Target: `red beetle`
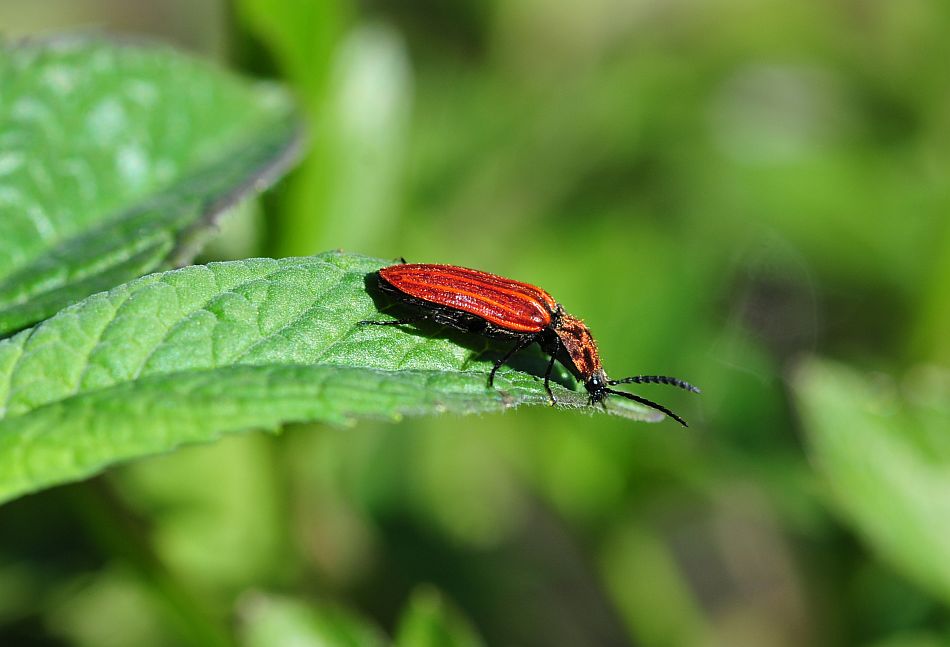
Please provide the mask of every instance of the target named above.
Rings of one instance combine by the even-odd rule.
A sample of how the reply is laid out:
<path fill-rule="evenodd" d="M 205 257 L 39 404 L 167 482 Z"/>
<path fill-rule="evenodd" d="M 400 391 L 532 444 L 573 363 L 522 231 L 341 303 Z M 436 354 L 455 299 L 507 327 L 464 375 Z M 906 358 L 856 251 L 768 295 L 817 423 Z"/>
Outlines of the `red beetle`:
<path fill-rule="evenodd" d="M 608 388 L 619 384 L 632 383 L 654 383 L 667 384 L 698 393 L 699 389 L 680 379 L 663 376 L 637 376 L 611 381 L 603 369 L 596 344 L 587 326 L 579 319 L 569 314 L 544 290 L 535 286 L 484 272 L 451 265 L 429 264 L 404 263 L 383 268 L 377 272 L 379 286 L 382 291 L 414 311 L 414 318 L 386 321 L 362 321 L 361 324 L 402 325 L 422 318 L 457 329 L 493 337 L 513 339 L 515 343 L 506 354 L 496 361 L 489 375 L 488 386 L 492 385 L 496 371 L 518 351 L 536 342 L 550 358 L 544 378 L 544 385 L 552 402 L 557 402 L 549 383 L 555 359 L 561 361 L 587 388 L 590 404 L 602 403 L 609 394 L 621 396 L 660 411 L 686 427 L 687 422 L 667 408 L 637 395 Z"/>

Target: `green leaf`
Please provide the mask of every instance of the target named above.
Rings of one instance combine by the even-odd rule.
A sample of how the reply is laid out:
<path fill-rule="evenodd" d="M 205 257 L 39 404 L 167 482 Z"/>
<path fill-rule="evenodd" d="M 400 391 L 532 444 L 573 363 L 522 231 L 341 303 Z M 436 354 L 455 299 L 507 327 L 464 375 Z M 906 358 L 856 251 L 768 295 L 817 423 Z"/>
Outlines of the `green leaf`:
<path fill-rule="evenodd" d="M 860 535 L 897 569 L 950 604 L 950 476 L 950 397 L 945 376 L 924 374 L 915 387 L 916 401 L 913 406 L 900 403 L 893 388 L 878 380 L 877 384 L 844 367 L 812 359 L 799 366 L 793 381 L 812 455 L 820 472 L 826 479 L 841 510 Z"/>
<path fill-rule="evenodd" d="M 380 631 L 369 623 L 341 609 L 330 606 L 314 606 L 292 599 L 254 594 L 242 600 L 239 610 L 241 625 L 241 644 L 247 647 L 381 647 L 387 644 Z"/>
<path fill-rule="evenodd" d="M 294 0 L 240 0 L 235 4 L 241 19 L 267 46 L 282 72 L 297 91 L 315 141 L 320 142 L 289 181 L 275 216 L 281 222 L 270 242 L 276 256 L 310 254 L 334 245 L 358 249 L 378 247 L 390 240 L 398 228 L 398 208 L 403 194 L 402 174 L 409 165 L 406 153 L 413 86 L 409 54 L 399 32 L 382 24 L 355 22 L 354 3 L 347 0 L 323 0 L 317 3 Z"/>
<path fill-rule="evenodd" d="M 439 592 L 429 587 L 423 587 L 414 593 L 407 608 L 400 620 L 394 647 L 479 647 L 484 644 L 467 620 L 445 601 Z"/>
<path fill-rule="evenodd" d="M 639 643 L 647 645 L 702 645 L 704 635 L 709 635 L 710 631 L 704 620 L 703 614 L 689 586 L 686 576 L 666 540 L 649 521 L 632 520 L 622 528 L 617 528 L 604 543 L 600 558 L 600 572 L 617 610 L 625 622 L 631 634 L 637 638 Z"/>
<path fill-rule="evenodd" d="M 250 83 L 158 45 L 117 44 L 90 38 L 61 38 L 0 47 L 0 336 L 50 316 L 68 304 L 153 270 L 187 263 L 197 249 L 202 234 L 234 202 L 266 187 L 285 170 L 296 154 L 299 135 L 290 100 L 275 86 Z"/>
<path fill-rule="evenodd" d="M 544 365 L 539 356 L 524 353 L 517 366 L 534 356 L 534 375 L 506 366 L 498 372 L 494 390 L 485 386 L 494 355 L 479 355 L 490 347 L 484 338 L 432 328 L 358 325 L 359 320 L 383 317 L 367 289 L 368 275 L 388 262 L 355 255 L 328 253 L 314 257 L 246 260 L 197 266 L 146 276 L 73 305 L 42 324 L 0 342 L 0 502 L 39 488 L 92 475 L 115 462 L 170 450 L 184 443 L 206 442 L 226 433 L 258 428 L 275 429 L 290 421 L 321 421 L 342 424 L 364 417 L 395 419 L 408 415 L 502 411 L 519 405 L 548 403 L 539 375 Z M 662 415 L 616 397 L 607 403 L 607 411 L 636 420 L 657 421 Z M 587 407 L 587 395 L 553 384 L 561 408 L 601 409 Z"/>

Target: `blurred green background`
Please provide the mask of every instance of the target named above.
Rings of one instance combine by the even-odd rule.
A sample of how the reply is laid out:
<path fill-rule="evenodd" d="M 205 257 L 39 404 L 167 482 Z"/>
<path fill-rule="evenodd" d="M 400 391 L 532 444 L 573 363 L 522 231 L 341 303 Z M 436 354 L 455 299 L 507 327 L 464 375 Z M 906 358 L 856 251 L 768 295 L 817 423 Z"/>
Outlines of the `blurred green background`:
<path fill-rule="evenodd" d="M 364 0 L 163 0 L 2 0 L 0 30 L 10 36 L 89 28 L 157 37 L 249 75 L 283 79 L 295 91 L 310 122 L 310 155 L 261 204 L 234 213 L 204 259 L 311 254 L 335 247 L 376 256 L 472 266 L 541 285 L 592 327 L 612 375 L 670 373 L 704 387 L 702 397 L 646 386 L 641 393 L 668 404 L 691 422 L 690 429 L 542 409 L 485 417 L 412 419 L 396 425 L 364 422 L 353 428 L 293 427 L 278 437 L 248 435 L 123 467 L 92 481 L 25 498 L 0 508 L 0 645 L 255 644 L 255 613 L 275 600 L 348 612 L 392 635 L 409 600 L 446 600 L 488 645 L 639 645 L 950 645 L 950 16 L 950 4 L 923 0 Z"/>

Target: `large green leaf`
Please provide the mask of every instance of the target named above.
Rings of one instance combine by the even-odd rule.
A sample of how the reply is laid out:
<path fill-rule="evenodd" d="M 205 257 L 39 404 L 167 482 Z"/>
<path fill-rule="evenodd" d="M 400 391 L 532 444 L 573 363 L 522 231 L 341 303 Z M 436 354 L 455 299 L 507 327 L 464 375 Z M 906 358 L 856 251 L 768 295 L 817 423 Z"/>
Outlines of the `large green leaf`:
<path fill-rule="evenodd" d="M 91 38 L 69 37 L 0 47 L 0 336 L 50 316 L 69 303 L 154 270 L 189 262 L 203 231 L 214 224 L 216 217 L 241 197 L 268 186 L 292 161 L 299 140 L 290 100 L 275 86 L 250 83 L 161 46 L 113 43 Z"/>
<path fill-rule="evenodd" d="M 902 404 L 885 382 L 875 383 L 846 368 L 830 363 L 813 360 L 803 363 L 796 372 L 794 384 L 813 457 L 847 519 L 867 542 L 893 565 L 950 604 L 950 472 L 950 394 L 938 370 L 929 378 L 924 371 L 919 378 L 915 405 Z"/>
<path fill-rule="evenodd" d="M 208 441 L 224 433 L 257 428 L 273 429 L 288 421 L 325 421 L 342 424 L 360 417 L 398 418 L 407 414 L 497 412 L 520 404 L 548 402 L 539 376 L 507 367 L 498 372 L 495 390 L 485 386 L 493 355 L 475 357 L 489 347 L 484 339 L 431 328 L 360 326 L 357 321 L 382 316 L 367 288 L 367 276 L 386 262 L 355 255 L 329 253 L 314 257 L 247 260 L 198 266 L 147 276 L 67 308 L 49 320 L 0 343 L 0 501 L 43 487 L 88 476 L 115 462 L 171 449 L 184 443 Z M 608 411 L 634 419 L 656 421 L 663 416 L 620 398 L 608 402 Z M 556 385 L 560 407 L 588 409 L 585 394 Z M 531 369 L 544 367 L 539 355 Z"/>

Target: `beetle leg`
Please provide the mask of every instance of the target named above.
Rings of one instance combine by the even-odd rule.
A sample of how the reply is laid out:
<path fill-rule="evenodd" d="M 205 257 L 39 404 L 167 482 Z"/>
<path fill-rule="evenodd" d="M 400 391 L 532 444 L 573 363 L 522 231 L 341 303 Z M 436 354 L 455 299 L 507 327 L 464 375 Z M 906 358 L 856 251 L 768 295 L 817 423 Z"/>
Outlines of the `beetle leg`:
<path fill-rule="evenodd" d="M 519 339 L 515 344 L 503 357 L 496 361 L 489 375 L 488 386 L 492 388 L 494 378 L 496 371 L 508 361 L 515 353 L 533 343 L 534 339 L 533 337 L 528 337 L 527 339 L 523 338 Z"/>
<path fill-rule="evenodd" d="M 356 323 L 359 325 L 374 325 L 387 326 L 404 325 L 414 323 L 412 320 L 362 320 Z"/>
<path fill-rule="evenodd" d="M 550 403 L 553 407 L 557 402 L 557 399 L 554 395 L 550 387 L 550 378 L 555 361 L 556 355 L 552 354 L 545 373 L 544 380 L 544 386 L 550 399 Z"/>

